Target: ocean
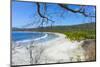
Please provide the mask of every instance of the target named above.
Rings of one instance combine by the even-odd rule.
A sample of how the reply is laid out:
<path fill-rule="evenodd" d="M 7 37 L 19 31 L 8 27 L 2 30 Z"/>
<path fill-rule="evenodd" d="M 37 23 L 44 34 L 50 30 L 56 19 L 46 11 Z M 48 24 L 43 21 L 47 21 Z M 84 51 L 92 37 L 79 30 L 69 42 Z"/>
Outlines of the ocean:
<path fill-rule="evenodd" d="M 12 32 L 12 41 L 18 41 L 31 39 L 35 40 L 35 39 L 45 36 L 45 33 L 35 32 Z"/>

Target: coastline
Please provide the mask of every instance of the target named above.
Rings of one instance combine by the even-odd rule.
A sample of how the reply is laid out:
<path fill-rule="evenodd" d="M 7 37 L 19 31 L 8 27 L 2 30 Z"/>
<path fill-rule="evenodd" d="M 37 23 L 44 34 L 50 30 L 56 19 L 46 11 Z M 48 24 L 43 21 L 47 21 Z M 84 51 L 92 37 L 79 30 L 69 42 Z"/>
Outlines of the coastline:
<path fill-rule="evenodd" d="M 15 46 L 12 51 L 12 65 L 22 65 L 37 64 L 41 64 L 52 63 L 56 63 L 71 62 L 86 61 L 85 52 L 85 51 L 82 46 L 84 42 L 85 41 L 79 41 L 81 42 L 75 41 L 70 41 L 66 36 L 66 35 L 59 33 L 54 33 L 54 31 L 53 34 L 60 36 L 52 40 L 44 42 L 45 43 L 39 43 L 34 45 L 32 41 L 32 44 L 31 42 L 26 44 L 27 45 L 23 45 L 19 43 L 19 46 Z M 48 33 L 52 33 L 52 32 L 46 32 Z"/>

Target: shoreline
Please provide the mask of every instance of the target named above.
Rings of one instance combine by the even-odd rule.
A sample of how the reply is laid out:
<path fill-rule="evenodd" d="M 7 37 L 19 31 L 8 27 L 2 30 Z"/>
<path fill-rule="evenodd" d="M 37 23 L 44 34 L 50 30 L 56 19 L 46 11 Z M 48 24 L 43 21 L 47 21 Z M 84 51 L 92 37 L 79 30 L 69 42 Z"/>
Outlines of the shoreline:
<path fill-rule="evenodd" d="M 82 44 L 85 42 L 81 41 L 80 42 L 76 41 L 71 41 L 68 39 L 67 39 L 66 35 L 59 33 L 54 33 L 54 31 L 53 34 L 60 36 L 58 37 L 53 40 L 53 39 L 49 41 L 42 43 L 35 44 L 35 46 L 32 42 L 31 44 L 29 43 L 25 46 L 26 45 L 21 45 L 17 47 L 14 48 L 14 50 L 12 50 L 12 60 L 13 64 L 11 65 L 19 65 L 34 64 L 41 64 L 50 63 L 54 63 L 61 62 L 59 63 L 66 62 L 73 62 L 82 61 L 86 61 L 85 55 L 85 51 L 82 47 Z M 32 54 L 34 55 L 30 56 L 30 52 L 28 51 L 31 51 L 31 55 Z M 52 33 L 52 32 L 48 32 L 48 33 Z M 16 52 L 17 50 L 17 54 Z M 39 59 L 36 59 L 37 58 Z M 32 59 L 34 60 L 31 60 Z M 39 62 L 36 62 L 37 61 Z"/>
<path fill-rule="evenodd" d="M 44 42 L 39 42 L 37 43 L 36 41 L 37 44 L 46 43 L 47 44 L 53 41 L 55 41 L 62 38 L 63 39 L 64 38 L 65 40 L 66 36 L 66 35 L 60 33 L 48 32 L 42 32 L 48 34 L 53 34 L 59 36 L 55 38 Z M 23 44 L 33 42 L 35 43 L 35 41 L 34 39 L 26 39 L 28 40 L 23 40 L 15 42 L 13 40 L 13 43 L 17 44 L 21 44 L 22 43 Z"/>

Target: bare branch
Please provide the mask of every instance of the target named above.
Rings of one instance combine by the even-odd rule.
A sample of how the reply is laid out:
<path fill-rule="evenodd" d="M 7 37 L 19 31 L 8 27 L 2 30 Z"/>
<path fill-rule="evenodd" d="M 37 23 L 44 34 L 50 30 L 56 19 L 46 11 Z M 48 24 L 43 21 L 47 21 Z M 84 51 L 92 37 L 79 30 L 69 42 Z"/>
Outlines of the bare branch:
<path fill-rule="evenodd" d="M 37 11 L 40 17 L 43 18 L 44 18 L 52 22 L 54 22 L 54 21 L 45 16 L 41 14 L 40 5 L 39 3 L 35 3 L 37 4 Z"/>
<path fill-rule="evenodd" d="M 84 7 L 86 6 L 81 6 L 80 9 L 76 10 L 69 8 L 68 5 L 58 4 L 61 8 L 65 8 L 64 9 L 74 13 L 79 13 L 85 16 L 86 17 L 96 17 L 94 16 L 89 15 L 85 12 L 85 8 Z M 82 9 L 83 9 L 83 10 L 82 11 Z"/>

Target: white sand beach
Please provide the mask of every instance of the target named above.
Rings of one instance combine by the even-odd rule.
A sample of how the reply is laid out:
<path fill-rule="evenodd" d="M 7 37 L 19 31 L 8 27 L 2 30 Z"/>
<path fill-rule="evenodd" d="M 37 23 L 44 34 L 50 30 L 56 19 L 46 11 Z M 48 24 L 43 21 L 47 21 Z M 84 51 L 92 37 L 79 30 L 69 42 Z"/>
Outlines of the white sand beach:
<path fill-rule="evenodd" d="M 15 46 L 12 46 L 12 65 L 24 65 L 37 64 L 41 64 L 52 63 L 56 63 L 69 62 L 84 61 L 86 60 L 85 51 L 82 47 L 82 45 L 83 41 L 77 42 L 79 41 L 70 41 L 64 34 L 56 33 L 52 33 L 60 36 L 52 40 L 41 43 L 35 44 L 37 43 L 30 42 L 25 45 L 24 45 L 20 43 L 16 43 L 19 45 Z"/>

